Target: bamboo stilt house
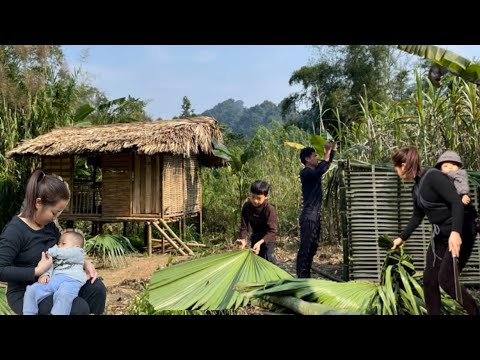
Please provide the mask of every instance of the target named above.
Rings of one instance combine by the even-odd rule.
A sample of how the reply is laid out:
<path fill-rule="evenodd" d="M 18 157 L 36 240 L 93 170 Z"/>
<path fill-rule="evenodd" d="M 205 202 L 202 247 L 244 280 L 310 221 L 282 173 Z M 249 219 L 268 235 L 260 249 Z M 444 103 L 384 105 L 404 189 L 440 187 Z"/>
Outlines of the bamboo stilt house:
<path fill-rule="evenodd" d="M 202 206 L 200 170 L 202 166 L 225 166 L 224 160 L 212 155 L 212 140 L 223 143 L 223 137 L 216 120 L 210 117 L 195 117 L 186 119 L 165 120 L 92 126 L 75 126 L 59 128 L 33 139 L 24 141 L 6 155 L 18 159 L 35 155 L 41 159 L 43 169 L 47 172 L 59 175 L 68 183 L 71 191 L 71 201 L 61 216 L 61 220 L 85 220 L 97 223 L 160 220 L 167 222 L 178 221 L 186 217 L 198 215 L 201 222 L 201 210 Z"/>

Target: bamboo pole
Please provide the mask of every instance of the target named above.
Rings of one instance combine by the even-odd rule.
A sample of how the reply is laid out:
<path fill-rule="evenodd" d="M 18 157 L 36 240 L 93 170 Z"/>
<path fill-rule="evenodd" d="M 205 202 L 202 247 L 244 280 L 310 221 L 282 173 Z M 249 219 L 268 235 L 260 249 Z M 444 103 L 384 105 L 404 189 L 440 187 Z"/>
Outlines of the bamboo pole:
<path fill-rule="evenodd" d="M 147 222 L 147 240 L 148 252 L 148 256 L 151 256 L 152 254 L 152 234 L 151 223 L 149 222 Z"/>
<path fill-rule="evenodd" d="M 344 281 L 348 281 L 350 276 L 350 257 L 349 251 L 351 244 L 350 232 L 348 231 L 347 208 L 347 184 L 345 184 L 345 171 L 350 171 L 349 162 L 340 161 L 338 162 L 339 170 L 339 185 L 340 201 L 339 208 L 342 231 L 343 255 L 344 255 L 343 262 L 343 271 L 342 278 Z"/>

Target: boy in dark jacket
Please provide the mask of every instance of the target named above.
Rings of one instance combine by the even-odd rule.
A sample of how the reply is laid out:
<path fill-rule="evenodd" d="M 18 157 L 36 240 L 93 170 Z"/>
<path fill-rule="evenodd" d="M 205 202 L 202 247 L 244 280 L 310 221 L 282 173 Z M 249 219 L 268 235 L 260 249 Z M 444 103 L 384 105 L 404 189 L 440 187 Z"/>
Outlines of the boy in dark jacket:
<path fill-rule="evenodd" d="M 251 234 L 250 239 L 252 250 L 258 255 L 275 264 L 276 264 L 275 251 L 275 245 L 277 230 L 278 219 L 275 207 L 268 203 L 268 194 L 271 186 L 265 181 L 257 180 L 251 185 L 249 199 L 243 206 L 241 216 L 240 235 L 236 242 L 236 246 L 243 250 L 247 243 L 249 225 L 251 229 Z"/>

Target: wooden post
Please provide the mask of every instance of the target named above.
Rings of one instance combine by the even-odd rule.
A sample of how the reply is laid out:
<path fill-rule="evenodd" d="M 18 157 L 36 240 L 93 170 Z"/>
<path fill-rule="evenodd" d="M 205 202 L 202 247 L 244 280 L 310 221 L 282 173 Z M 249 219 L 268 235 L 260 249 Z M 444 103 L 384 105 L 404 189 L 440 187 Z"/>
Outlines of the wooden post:
<path fill-rule="evenodd" d="M 179 237 L 182 238 L 183 238 L 183 234 L 182 219 L 179 219 L 178 223 L 179 233 Z"/>
<path fill-rule="evenodd" d="M 201 167 L 198 163 L 198 169 L 199 173 L 198 175 L 199 193 L 200 191 L 199 200 L 199 233 L 200 239 L 202 242 L 203 238 L 203 213 L 202 215 L 203 209 L 203 200 L 202 202 L 203 194 L 203 187 L 201 181 Z"/>
<path fill-rule="evenodd" d="M 200 211 L 198 216 L 199 220 L 199 233 L 200 241 L 204 240 L 203 239 L 203 234 L 202 230 L 203 226 L 202 209 L 200 207 Z"/>
<path fill-rule="evenodd" d="M 343 274 L 342 278 L 344 281 L 348 281 L 350 276 L 350 263 L 349 252 L 351 244 L 350 231 L 348 231 L 347 210 L 347 184 L 345 184 L 345 171 L 350 171 L 349 161 L 338 161 L 338 168 L 339 166 L 338 172 L 340 200 L 339 208 L 341 224 L 342 228 L 343 258 Z"/>
<path fill-rule="evenodd" d="M 151 256 L 152 254 L 152 233 L 151 224 L 150 222 L 146 222 L 147 226 L 147 240 L 148 246 L 147 244 L 148 252 L 148 256 Z M 163 241 L 162 243 L 162 248 L 163 246 Z"/>
<path fill-rule="evenodd" d="M 162 254 L 166 253 L 165 252 L 165 243 L 166 241 L 165 236 L 164 238 L 162 234 Z"/>

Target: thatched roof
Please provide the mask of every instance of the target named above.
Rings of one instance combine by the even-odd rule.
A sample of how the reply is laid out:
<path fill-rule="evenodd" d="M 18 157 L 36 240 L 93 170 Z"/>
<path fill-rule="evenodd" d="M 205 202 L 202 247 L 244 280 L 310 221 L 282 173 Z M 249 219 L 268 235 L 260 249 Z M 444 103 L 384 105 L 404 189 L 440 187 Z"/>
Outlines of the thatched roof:
<path fill-rule="evenodd" d="M 153 121 L 91 126 L 72 126 L 55 129 L 48 133 L 31 140 L 25 140 L 16 147 L 7 153 L 7 157 L 36 156 L 57 156 L 80 155 L 85 156 L 97 154 L 111 154 L 129 151 L 134 151 L 139 154 L 150 155 L 161 153 L 168 153 L 189 156 L 193 154 L 199 154 L 204 162 L 210 165 L 221 165 L 223 161 L 212 154 L 212 139 L 223 143 L 223 137 L 216 120 L 210 117 L 203 116 L 183 119 Z"/>

